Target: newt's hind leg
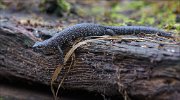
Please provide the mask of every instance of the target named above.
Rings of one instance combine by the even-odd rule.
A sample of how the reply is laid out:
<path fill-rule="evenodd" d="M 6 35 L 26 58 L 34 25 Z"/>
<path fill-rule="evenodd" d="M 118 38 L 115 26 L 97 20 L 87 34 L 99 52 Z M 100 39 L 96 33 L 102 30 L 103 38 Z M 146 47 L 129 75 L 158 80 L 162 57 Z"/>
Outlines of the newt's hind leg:
<path fill-rule="evenodd" d="M 118 35 L 111 29 L 106 29 L 106 33 L 104 34 L 112 36 Z"/>

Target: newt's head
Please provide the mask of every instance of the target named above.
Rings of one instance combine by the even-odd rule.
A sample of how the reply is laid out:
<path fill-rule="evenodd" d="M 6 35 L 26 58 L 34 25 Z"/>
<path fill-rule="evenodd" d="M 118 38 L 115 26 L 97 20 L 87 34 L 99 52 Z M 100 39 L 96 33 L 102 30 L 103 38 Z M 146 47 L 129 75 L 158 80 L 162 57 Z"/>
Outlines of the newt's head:
<path fill-rule="evenodd" d="M 55 52 L 56 48 L 52 46 L 48 45 L 47 40 L 41 42 L 37 42 L 33 45 L 32 49 L 33 47 L 33 51 L 46 55 L 51 55 L 55 54 Z"/>

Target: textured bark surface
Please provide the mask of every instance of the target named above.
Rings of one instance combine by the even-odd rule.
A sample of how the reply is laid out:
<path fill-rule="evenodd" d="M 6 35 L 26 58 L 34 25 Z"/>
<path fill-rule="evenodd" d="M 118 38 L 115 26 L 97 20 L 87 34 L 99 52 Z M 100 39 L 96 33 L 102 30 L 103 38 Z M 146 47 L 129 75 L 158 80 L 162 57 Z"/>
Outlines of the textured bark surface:
<path fill-rule="evenodd" d="M 153 98 L 164 100 L 175 100 L 180 97 L 180 50 L 179 45 L 172 44 L 164 45 L 160 47 L 160 44 L 158 43 L 148 41 L 140 42 L 132 41 L 111 42 L 112 41 L 99 40 L 82 46 L 76 50 L 75 55 L 74 62 L 63 84 L 63 88 L 71 90 L 83 90 L 95 92 L 105 95 L 109 96 L 113 96 L 117 95 L 122 96 L 126 98 L 139 99 L 155 99 Z M 1 81 L 4 80 L 16 81 L 28 83 L 38 83 L 42 84 L 49 85 L 51 78 L 52 74 L 55 69 L 57 64 L 58 54 L 53 56 L 46 56 L 33 52 L 32 46 L 37 39 L 33 35 L 27 31 L 25 29 L 13 26 L 11 27 L 6 27 L 2 25 L 0 27 L 0 73 Z M 66 72 L 71 61 L 70 60 L 59 76 L 56 82 L 57 83 L 61 80 L 63 76 Z"/>

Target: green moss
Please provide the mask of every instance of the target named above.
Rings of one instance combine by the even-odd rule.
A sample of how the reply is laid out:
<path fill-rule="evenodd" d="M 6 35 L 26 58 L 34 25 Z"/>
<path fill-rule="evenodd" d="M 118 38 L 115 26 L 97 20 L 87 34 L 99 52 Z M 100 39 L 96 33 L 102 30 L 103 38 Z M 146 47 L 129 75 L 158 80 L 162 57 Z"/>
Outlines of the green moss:
<path fill-rule="evenodd" d="M 150 2 L 139 0 L 140 1 L 135 1 L 122 3 L 120 4 L 116 4 L 112 6 L 111 12 L 109 17 L 115 23 L 111 25 L 116 25 L 117 23 L 121 23 L 130 24 L 128 23 L 135 25 L 146 25 L 163 28 L 169 29 L 173 29 L 174 25 L 177 23 L 176 20 L 176 14 L 173 12 L 178 9 L 178 4 L 175 2 L 169 2 L 171 1 L 163 2 Z M 174 29 L 179 31 L 179 26 Z M 133 12 L 127 14 L 128 10 Z M 108 25 L 111 22 L 107 22 Z M 125 12 L 126 14 L 122 14 Z"/>
<path fill-rule="evenodd" d="M 136 9 L 136 10 L 140 9 L 145 6 L 145 2 L 143 0 L 140 0 L 136 1 L 132 1 L 126 5 L 125 6 L 124 8 L 127 9 Z"/>
<path fill-rule="evenodd" d="M 0 100 L 4 100 L 3 97 L 0 97 Z"/>
<path fill-rule="evenodd" d="M 61 10 L 65 12 L 69 12 L 71 7 L 69 3 L 64 0 L 57 0 L 57 4 L 60 9 L 58 10 Z"/>
<path fill-rule="evenodd" d="M 155 18 L 153 17 L 148 17 L 147 14 L 143 13 L 141 17 L 140 18 L 140 19 L 137 23 L 141 25 L 145 24 L 146 25 L 153 25 L 155 22 Z"/>
<path fill-rule="evenodd" d="M 1 0 L 0 1 L 0 9 L 5 9 L 6 7 L 2 2 Z"/>
<path fill-rule="evenodd" d="M 175 21 L 176 17 L 175 13 L 174 15 L 172 8 L 171 10 L 166 4 L 159 12 L 157 15 L 157 20 L 161 21 L 160 22 L 159 26 L 163 27 L 162 26 L 172 25 L 176 23 L 176 19 Z M 165 9 L 166 7 L 166 11 Z"/>
<path fill-rule="evenodd" d="M 96 7 L 92 7 L 91 11 L 93 15 L 99 15 L 103 16 L 103 15 L 105 11 L 105 9 L 103 7 L 97 6 Z"/>
<path fill-rule="evenodd" d="M 97 22 L 100 23 L 107 25 L 119 26 L 130 25 L 138 25 L 151 26 L 161 28 L 165 28 L 165 29 L 174 31 L 179 32 L 180 30 L 180 26 L 178 25 L 177 27 L 176 16 L 176 10 L 178 10 L 178 3 L 175 1 L 154 1 L 138 0 L 134 1 L 130 0 L 131 1 L 125 1 L 121 2 L 117 1 L 118 2 L 113 2 L 110 4 L 112 2 L 108 2 L 111 6 L 110 8 L 103 7 L 97 6 L 92 6 L 92 8 L 86 7 L 82 9 L 81 7 L 80 12 L 78 15 L 93 16 Z"/>
<path fill-rule="evenodd" d="M 41 0 L 41 2 L 39 6 L 40 10 L 44 12 L 47 12 L 49 14 L 53 14 L 54 13 L 60 16 L 63 16 L 63 13 L 69 13 L 71 8 L 71 5 L 67 2 L 64 0 Z"/>
<path fill-rule="evenodd" d="M 123 10 L 123 6 L 122 8 L 119 3 L 117 3 L 113 5 L 111 11 L 112 9 L 112 12 L 122 11 Z"/>
<path fill-rule="evenodd" d="M 177 31 L 180 32 L 180 24 L 175 24 L 176 28 Z"/>

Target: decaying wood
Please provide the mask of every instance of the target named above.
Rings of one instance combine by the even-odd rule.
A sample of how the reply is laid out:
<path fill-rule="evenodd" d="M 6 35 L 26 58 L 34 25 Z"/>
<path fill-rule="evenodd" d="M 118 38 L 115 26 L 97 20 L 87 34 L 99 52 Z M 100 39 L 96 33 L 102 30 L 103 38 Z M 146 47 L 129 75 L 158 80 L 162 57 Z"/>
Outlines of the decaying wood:
<path fill-rule="evenodd" d="M 160 47 L 158 43 L 148 41 L 144 42 L 137 42 L 135 41 L 114 43 L 109 41 L 101 40 L 95 42 L 87 44 L 81 47 L 76 50 L 75 55 L 74 62 L 68 74 L 63 83 L 63 88 L 71 90 L 77 89 L 90 91 L 99 93 L 104 95 L 111 96 L 118 95 L 122 96 L 126 98 L 143 99 L 155 99 L 153 98 L 164 100 L 175 100 L 180 97 L 180 50 L 179 45 L 171 44 L 164 45 Z M 0 26 L 0 75 L 1 79 L 6 79 L 14 81 L 33 82 L 49 85 L 52 75 L 58 63 L 58 55 L 51 56 L 47 56 L 36 53 L 31 48 L 35 41 L 38 41 L 33 36 L 29 35 L 28 31 L 23 31 L 23 27 L 21 30 L 16 30 L 20 27 L 8 27 Z M 67 70 L 71 62 L 70 60 L 59 76 L 58 80 L 56 82 L 56 86 Z"/>

